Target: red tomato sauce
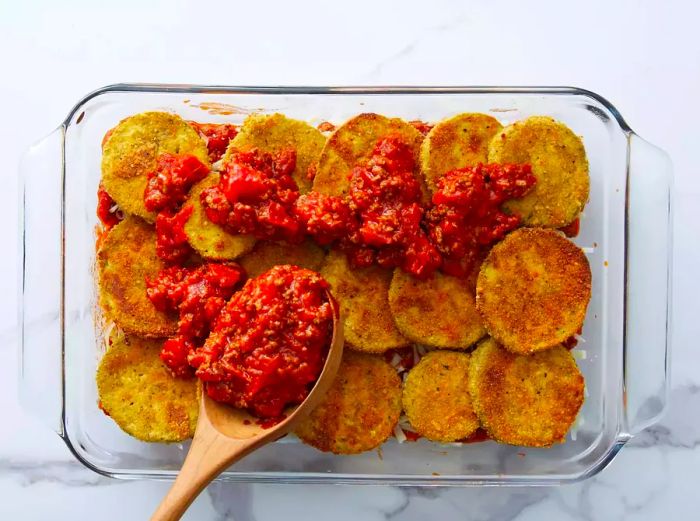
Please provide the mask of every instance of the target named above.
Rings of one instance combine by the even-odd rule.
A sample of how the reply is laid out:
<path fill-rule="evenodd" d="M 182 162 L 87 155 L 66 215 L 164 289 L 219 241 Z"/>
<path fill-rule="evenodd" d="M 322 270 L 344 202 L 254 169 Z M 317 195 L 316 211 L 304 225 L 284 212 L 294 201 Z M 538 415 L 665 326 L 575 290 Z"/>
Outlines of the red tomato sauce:
<path fill-rule="evenodd" d="M 413 442 L 417 441 L 422 438 L 422 436 L 414 431 L 410 431 L 406 430 L 407 431 L 403 431 L 405 436 L 406 436 L 407 441 Z"/>
<path fill-rule="evenodd" d="M 187 205 L 177 212 L 173 212 L 165 210 L 158 213 L 156 219 L 155 225 L 156 235 L 156 254 L 162 259 L 170 263 L 183 263 L 193 252 L 188 242 L 184 229 L 186 223 L 193 212 L 193 206 Z"/>
<path fill-rule="evenodd" d="M 188 360 L 203 343 L 209 333 L 211 325 L 235 290 L 239 288 L 245 275 L 243 269 L 235 263 L 208 263 L 195 268 L 187 268 L 175 266 L 162 270 L 155 279 L 147 280 L 147 296 L 158 310 L 165 312 L 177 312 L 179 315 L 177 336 L 166 340 L 160 355 L 162 360 L 175 376 L 185 377 L 192 376 L 193 372 Z"/>
<path fill-rule="evenodd" d="M 566 349 L 571 350 L 577 346 L 578 342 L 577 338 L 575 336 L 571 336 L 562 342 L 562 347 L 563 345 Z"/>
<path fill-rule="evenodd" d="M 480 442 L 487 441 L 492 439 L 488 434 L 483 428 L 479 427 L 476 431 L 469 436 L 457 441 L 463 443 L 475 443 Z"/>
<path fill-rule="evenodd" d="M 336 127 L 335 125 L 327 121 L 324 121 L 317 126 L 318 130 L 322 132 L 331 132 L 335 131 Z"/>
<path fill-rule="evenodd" d="M 354 167 L 350 174 L 349 196 L 345 198 L 310 193 L 300 198 L 295 208 L 296 214 L 308 234 L 321 244 L 327 244 L 338 239 L 339 246 L 347 255 L 352 265 L 360 267 L 376 264 L 386 268 L 400 267 L 405 271 L 419 278 L 426 278 L 441 265 L 440 253 L 430 242 L 421 225 L 423 210 L 421 203 L 421 187 L 414 174 L 415 163 L 411 149 L 397 138 L 391 137 L 379 140 L 367 164 Z"/>
<path fill-rule="evenodd" d="M 144 203 L 147 210 L 158 212 L 155 223 L 156 233 L 156 252 L 159 257 L 169 263 L 182 263 L 192 254 L 192 250 L 188 243 L 184 230 L 184 226 L 194 209 L 191 205 L 179 208 L 186 199 L 190 188 L 209 173 L 209 169 L 197 157 L 187 154 L 177 155 L 163 152 L 157 159 L 156 169 L 148 175 L 147 187 L 144 192 Z"/>
<path fill-rule="evenodd" d="M 191 187 L 197 182 L 204 178 L 209 173 L 209 169 L 195 156 L 188 154 L 179 155 L 167 153 L 163 153 L 157 159 L 156 169 L 148 175 L 148 183 L 144 195 L 144 203 L 148 211 L 175 210 L 184 202 Z"/>
<path fill-rule="evenodd" d="M 306 234 L 310 235 L 319 245 L 329 245 L 344 238 L 349 233 L 349 229 L 357 229 L 359 224 L 354 213 L 344 198 L 336 196 L 331 196 L 312 191 L 300 196 L 295 203 L 294 214 L 302 225 Z"/>
<path fill-rule="evenodd" d="M 420 120 L 413 120 L 408 123 L 418 130 L 423 136 L 426 136 L 434 126 L 434 125 L 425 122 Z"/>
<path fill-rule="evenodd" d="M 101 146 L 103 149 L 105 145 L 108 140 L 111 136 L 114 130 L 114 128 L 111 128 L 105 133 L 101 142 Z"/>
<path fill-rule="evenodd" d="M 284 240 L 294 243 L 302 242 L 303 238 L 299 224 L 293 214 L 294 204 L 299 195 L 298 187 L 291 175 L 296 165 L 296 151 L 289 150 L 273 155 L 255 149 L 248 151 L 235 151 L 225 164 L 219 184 L 203 191 L 201 195 L 201 200 L 207 216 L 210 220 L 233 234 L 253 234 L 257 239 Z"/>
<path fill-rule="evenodd" d="M 247 282 L 222 309 L 205 344 L 190 357 L 190 364 L 197 368 L 196 375 L 205 383 L 206 391 L 211 398 L 249 411 L 260 418 L 279 418 L 286 406 L 302 402 L 322 370 L 332 334 L 332 309 L 327 297 L 328 284 L 316 272 L 292 266 L 275 266 L 267 272 Z"/>
<path fill-rule="evenodd" d="M 579 328 L 579 329 L 576 334 L 563 341 L 562 344 L 566 349 L 571 350 L 577 346 L 579 342 L 578 338 L 582 333 L 582 328 Z"/>
<path fill-rule="evenodd" d="M 189 125 L 194 128 L 207 143 L 209 158 L 212 163 L 217 161 L 222 158 L 231 140 L 235 138 L 238 133 L 238 127 L 232 124 L 205 124 L 192 121 L 188 121 Z"/>
<path fill-rule="evenodd" d="M 507 200 L 524 196 L 532 187 L 536 180 L 532 173 L 530 165 L 502 164 L 479 165 L 450 171 L 438 180 L 437 189 L 432 198 L 433 207 L 426 213 L 426 224 L 432 242 L 440 252 L 444 260 L 442 268 L 448 274 L 465 277 L 470 273 L 474 262 L 482 249 L 499 240 L 520 224 L 520 217 L 516 215 L 508 215 L 500 209 L 501 204 Z"/>
<path fill-rule="evenodd" d="M 558 229 L 563 232 L 567 237 L 572 238 L 577 237 L 580 231 L 580 217 L 578 217 L 569 224 Z"/>
<path fill-rule="evenodd" d="M 97 215 L 104 228 L 108 230 L 120 222 L 125 217 L 115 202 L 104 189 L 101 183 L 98 188 L 97 196 L 98 198 L 97 211 Z"/>
<path fill-rule="evenodd" d="M 441 265 L 440 253 L 430 242 L 420 225 L 423 214 L 421 203 L 421 187 L 413 172 L 415 167 L 412 151 L 407 145 L 395 138 L 386 138 L 378 142 L 371 157 L 366 166 L 352 169 L 350 189 L 351 206 L 358 214 L 360 225 L 359 230 L 352 230 L 344 247 L 352 263 L 358 266 L 365 265 L 371 256 L 378 265 L 387 268 L 400 267 L 405 271 L 419 278 L 426 278 Z M 369 249 L 374 249 L 374 255 L 369 254 Z"/>

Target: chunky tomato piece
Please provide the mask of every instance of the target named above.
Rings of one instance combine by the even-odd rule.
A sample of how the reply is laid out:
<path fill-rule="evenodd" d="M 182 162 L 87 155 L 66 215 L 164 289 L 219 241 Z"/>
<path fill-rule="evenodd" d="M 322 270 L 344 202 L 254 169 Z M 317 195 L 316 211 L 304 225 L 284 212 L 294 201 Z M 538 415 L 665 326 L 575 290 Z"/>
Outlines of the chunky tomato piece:
<path fill-rule="evenodd" d="M 235 138 L 238 133 L 238 129 L 236 125 L 230 124 L 209 124 L 199 123 L 192 121 L 188 121 L 188 124 L 194 128 L 206 141 L 210 160 L 213 163 L 222 158 L 231 140 Z"/>
<path fill-rule="evenodd" d="M 97 214 L 98 217 L 105 229 L 109 229 L 123 220 L 124 216 L 116 203 L 106 191 L 100 183 L 98 190 L 97 197 L 98 197 Z"/>
<path fill-rule="evenodd" d="M 194 353 L 195 349 L 201 346 L 208 335 L 211 327 L 229 298 L 239 286 L 244 277 L 244 270 L 235 263 L 209 263 L 193 268 L 174 266 L 162 270 L 155 279 L 147 280 L 147 295 L 156 308 L 164 312 L 175 312 L 179 313 L 178 335 L 165 341 L 161 354 L 161 358 L 169 369 L 177 376 L 189 376 L 193 372 L 189 365 L 188 357 Z"/>
<path fill-rule="evenodd" d="M 536 181 L 529 165 L 501 164 L 478 165 L 451 171 L 438 180 L 438 189 L 432 196 L 433 207 L 426 213 L 426 223 L 431 242 L 436 246 L 443 258 L 442 268 L 444 272 L 457 276 L 466 276 L 470 274 L 474 263 L 482 249 L 499 240 L 520 224 L 520 217 L 516 215 L 509 215 L 500 210 L 500 204 L 509 199 L 524 196 L 532 187 Z"/>
<path fill-rule="evenodd" d="M 225 164 L 219 184 L 203 191 L 201 195 L 201 200 L 208 218 L 233 234 L 250 234 L 259 239 L 282 240 L 297 243 L 303 240 L 303 231 L 294 213 L 294 206 L 299 194 L 298 187 L 291 175 L 296 165 L 296 152 L 291 150 L 272 155 L 254 149 L 246 152 L 236 151 Z"/>
<path fill-rule="evenodd" d="M 147 187 L 144 194 L 144 201 L 147 211 L 175 210 L 184 202 L 191 187 L 209 173 L 209 169 L 195 156 L 188 154 L 179 155 L 164 153 L 157 157 L 157 165 L 155 170 L 149 174 Z"/>
<path fill-rule="evenodd" d="M 430 242 L 421 225 L 423 210 L 421 203 L 421 187 L 414 174 L 415 164 L 411 149 L 397 138 L 386 138 L 379 141 L 366 165 L 355 167 L 350 174 L 350 206 L 356 213 L 359 227 L 351 232 L 341 245 L 352 263 L 357 266 L 366 266 L 375 262 L 385 268 L 399 267 L 417 277 L 423 278 L 428 276 L 441 265 L 440 254 Z"/>
<path fill-rule="evenodd" d="M 327 195 L 312 191 L 299 197 L 295 204 L 294 213 L 299 222 L 303 224 L 305 232 L 309 235 L 319 244 L 328 245 L 345 237 L 350 231 L 358 228 L 358 224 L 347 202 L 341 197 Z"/>
<path fill-rule="evenodd" d="M 191 255 L 193 251 L 188 242 L 184 229 L 186 223 L 193 212 L 193 206 L 187 205 L 178 212 L 174 213 L 167 211 L 162 211 L 157 214 L 155 226 L 156 230 L 156 252 L 158 256 L 167 262 L 172 263 L 179 263 L 183 262 Z"/>

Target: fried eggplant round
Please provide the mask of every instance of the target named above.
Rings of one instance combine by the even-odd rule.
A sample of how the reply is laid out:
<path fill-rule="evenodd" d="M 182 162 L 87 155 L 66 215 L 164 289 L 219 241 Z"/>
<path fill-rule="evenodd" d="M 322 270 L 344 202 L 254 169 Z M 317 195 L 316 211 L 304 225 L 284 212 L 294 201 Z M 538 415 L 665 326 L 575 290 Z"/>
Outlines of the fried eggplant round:
<path fill-rule="evenodd" d="M 389 307 L 388 292 L 392 276 L 391 272 L 376 266 L 365 268 L 353 268 L 348 262 L 344 253 L 331 250 L 320 272 L 330 285 L 333 296 L 337 299 L 345 317 L 344 329 L 345 339 L 351 349 L 372 353 L 383 353 L 389 349 L 407 346 L 410 341 L 400 333 L 395 324 Z"/>
<path fill-rule="evenodd" d="M 489 334 L 507 349 L 515 353 L 527 354 L 547 349 L 564 341 L 578 332 L 583 324 L 591 294 L 591 273 L 588 261 L 582 250 L 558 232 L 542 228 L 522 228 L 513 232 L 493 248 L 481 266 L 477 282 L 477 306 Z"/>
<path fill-rule="evenodd" d="M 457 441 L 468 437 L 481 425 L 475 413 L 467 385 L 470 359 L 470 354 L 451 351 L 432 351 L 422 358 L 418 364 L 410 370 L 403 384 L 402 404 L 410 423 L 417 433 L 430 440 L 444 443 Z"/>
<path fill-rule="evenodd" d="M 481 424 L 495 441 L 507 444 L 534 447 L 545 447 L 564 441 L 566 434 L 574 422 L 584 400 L 584 379 L 571 353 L 561 346 L 531 355 L 520 355 L 511 353 L 500 347 L 495 340 L 490 338 L 481 342 L 472 354 L 469 367 L 468 386 L 474 408 Z"/>
<path fill-rule="evenodd" d="M 144 112 L 124 119 L 114 128 L 103 146 L 102 167 L 102 182 L 106 191 L 124 212 L 139 216 L 150 222 L 155 221 L 155 213 L 147 210 L 144 203 L 144 193 L 147 186 L 148 174 L 155 169 L 158 156 L 163 153 L 182 154 L 192 154 L 209 167 L 208 151 L 206 144 L 196 131 L 185 121 L 177 115 L 163 112 Z"/>
<path fill-rule="evenodd" d="M 323 400 L 297 428 L 295 432 L 302 441 L 322 451 L 340 454 L 354 454 L 376 448 L 389 438 L 401 414 L 401 380 L 392 366 L 380 357 L 367 354 L 346 351 L 333 384 Z"/>
<path fill-rule="evenodd" d="M 489 162 L 506 163 L 526 163 L 531 165 L 536 182 L 532 190 L 524 197 L 506 201 L 503 206 L 506 211 L 521 216 L 524 225 L 557 228 L 565 226 L 575 220 L 581 212 L 589 197 L 589 166 L 582 140 L 563 124 L 549 117 L 536 116 L 512 124 L 506 127 L 493 138 L 489 147 Z"/>
<path fill-rule="evenodd" d="M 307 193 L 311 188 L 311 180 L 308 174 L 309 167 L 316 163 L 326 140 L 325 136 L 316 128 L 305 122 L 289 118 L 279 113 L 268 115 L 254 114 L 246 118 L 237 135 L 229 145 L 229 149 L 238 149 L 242 150 L 257 148 L 264 152 L 275 153 L 288 149 L 294 149 L 296 153 L 296 166 L 292 176 L 296 182 L 301 193 Z"/>
<path fill-rule="evenodd" d="M 378 141 L 383 138 L 392 136 L 398 137 L 412 149 L 417 166 L 420 147 L 423 138 L 422 134 L 411 125 L 400 118 L 389 118 L 375 113 L 365 113 L 353 117 L 335 130 L 326 143 L 320 155 L 313 184 L 313 190 L 326 194 L 338 196 L 347 194 L 349 189 L 349 175 L 353 167 L 364 162 L 369 159 Z M 424 181 L 417 168 L 416 176 L 424 187 Z M 423 194 L 427 196 L 426 189 Z"/>
<path fill-rule="evenodd" d="M 433 127 L 423 141 L 420 151 L 420 162 L 422 171 L 429 189 L 433 192 L 437 189 L 437 181 L 446 173 L 453 170 L 488 162 L 488 148 L 491 140 L 502 128 L 501 124 L 494 118 L 486 114 L 476 113 L 462 113 L 442 121 Z"/>
<path fill-rule="evenodd" d="M 236 259 L 252 250 L 256 240 L 252 235 L 234 235 L 229 233 L 209 219 L 206 214 L 200 198 L 202 191 L 217 184 L 219 180 L 219 174 L 213 173 L 192 187 L 185 204 L 193 207 L 192 214 L 184 226 L 184 232 L 191 247 L 205 259 L 216 260 L 229 260 Z"/>
<path fill-rule="evenodd" d="M 284 242 L 265 241 L 257 243 L 253 250 L 240 258 L 238 262 L 246 271 L 249 278 L 256 277 L 275 266 L 288 264 L 318 272 L 325 258 L 324 250 L 311 241 L 308 240 L 300 244 L 291 244 Z"/>
<path fill-rule="evenodd" d="M 476 309 L 474 292 L 470 289 L 468 281 L 437 272 L 429 279 L 419 280 L 399 269 L 395 269 L 389 291 L 389 302 L 392 315 L 399 331 L 413 342 L 437 348 L 466 349 L 470 347 L 486 334 L 481 317 Z"/>
<path fill-rule="evenodd" d="M 149 442 L 178 442 L 193 436 L 198 416 L 199 389 L 195 378 L 184 379 L 174 378 L 163 364 L 159 356 L 162 341 L 114 335 L 111 344 L 100 363 L 96 374 L 100 406 L 124 431 L 138 439 Z"/>
<path fill-rule="evenodd" d="M 99 285 L 99 303 L 107 320 L 112 321 L 126 332 L 146 337 L 166 337 L 176 333 L 177 327 L 177 317 L 160 312 L 153 305 L 146 295 L 146 279 L 155 278 L 166 265 L 156 254 L 156 234 L 153 226 L 134 216 L 127 216 L 124 220 L 112 228 L 102 242 L 97 254 Z"/>

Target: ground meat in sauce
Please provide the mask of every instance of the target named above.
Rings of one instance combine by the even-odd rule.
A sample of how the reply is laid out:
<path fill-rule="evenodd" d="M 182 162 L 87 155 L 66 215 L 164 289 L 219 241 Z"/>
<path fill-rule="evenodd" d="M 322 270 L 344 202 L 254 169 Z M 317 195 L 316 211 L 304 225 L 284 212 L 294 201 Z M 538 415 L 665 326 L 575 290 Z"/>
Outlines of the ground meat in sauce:
<path fill-rule="evenodd" d="M 201 201 L 208 218 L 232 234 L 250 234 L 258 239 L 283 240 L 294 243 L 300 243 L 304 237 L 298 222 L 293 213 L 294 205 L 299 195 L 298 187 L 292 176 L 296 163 L 296 153 L 292 150 L 286 150 L 274 155 L 254 149 L 247 151 L 235 151 L 224 165 L 219 184 L 202 191 Z"/>
<path fill-rule="evenodd" d="M 520 224 L 520 217 L 516 215 L 508 215 L 500 209 L 501 204 L 508 199 L 522 197 L 531 189 L 535 182 L 530 165 L 500 164 L 478 165 L 451 171 L 438 180 L 437 190 L 432 197 L 433 206 L 426 214 L 426 223 L 431 242 L 436 245 L 443 258 L 443 271 L 452 275 L 464 277 L 470 274 L 474 263 L 482 250 L 501 239 Z"/>
<path fill-rule="evenodd" d="M 357 166 L 351 170 L 349 196 L 344 198 L 319 194 L 307 194 L 298 201 L 295 210 L 306 232 L 321 244 L 328 244 L 337 241 L 340 248 L 347 254 L 352 266 L 361 267 L 376 264 L 386 268 L 399 267 L 417 277 L 427 277 L 441 265 L 440 254 L 430 242 L 421 225 L 423 210 L 421 203 L 421 187 L 414 174 L 415 163 L 411 149 L 398 138 L 390 137 L 379 140 L 369 160 L 363 165 Z"/>
<path fill-rule="evenodd" d="M 164 153 L 157 157 L 157 168 L 148 175 L 148 183 L 144 195 L 144 204 L 148 211 L 176 210 L 184 202 L 191 187 L 197 182 L 203 179 L 209 173 L 209 169 L 195 156 L 188 154 L 176 154 Z"/>
<path fill-rule="evenodd" d="M 238 133 L 238 126 L 231 124 L 209 124 L 199 123 L 192 121 L 188 121 L 188 124 L 194 128 L 205 140 L 207 145 L 209 158 L 212 163 L 216 162 L 222 158 L 230 142 L 235 138 Z"/>
<path fill-rule="evenodd" d="M 192 376 L 194 371 L 189 362 L 189 358 L 204 342 L 209 334 L 211 326 L 228 300 L 239 287 L 245 276 L 243 268 L 234 263 L 207 263 L 194 268 L 175 266 L 162 270 L 155 279 L 147 280 L 147 296 L 158 310 L 165 312 L 175 312 L 179 315 L 177 336 L 165 340 L 160 357 L 175 376 L 182 377 Z"/>
<path fill-rule="evenodd" d="M 281 416 L 286 406 L 301 403 L 307 396 L 311 386 L 321 373 L 332 335 L 332 310 L 327 295 L 328 284 L 316 272 L 292 266 L 284 265 L 275 267 L 256 278 L 248 281 L 243 289 L 234 294 L 217 319 L 210 335 L 203 347 L 190 356 L 190 364 L 197 368 L 196 375 L 205 383 L 206 391 L 211 398 L 249 411 L 260 418 L 276 418 Z"/>

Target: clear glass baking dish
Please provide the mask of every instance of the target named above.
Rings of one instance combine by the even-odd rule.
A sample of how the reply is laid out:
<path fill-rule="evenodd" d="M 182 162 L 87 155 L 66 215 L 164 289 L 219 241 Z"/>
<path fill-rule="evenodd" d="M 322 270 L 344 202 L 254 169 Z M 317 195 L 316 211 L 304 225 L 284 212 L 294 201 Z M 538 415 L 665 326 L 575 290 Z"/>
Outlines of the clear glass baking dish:
<path fill-rule="evenodd" d="M 597 94 L 582 89 L 553 87 L 299 88 L 119 84 L 103 88 L 81 99 L 58 129 L 29 149 L 21 162 L 23 215 L 20 311 L 21 401 L 56 431 L 79 460 L 98 473 L 121 478 L 172 478 L 183 460 L 188 444 L 164 445 L 142 443 L 126 435 L 98 409 L 94 376 L 103 344 L 95 325 L 94 240 L 96 193 L 100 175 L 100 142 L 106 131 L 126 116 L 146 110 L 169 110 L 196 121 L 240 123 L 250 111 L 279 112 L 315 123 L 326 120 L 336 123 L 363 111 L 431 122 L 464 111 L 491 113 L 504 124 L 535 114 L 549 115 L 564 122 L 583 138 L 590 162 L 591 194 L 576 242 L 587 251 L 593 272 L 593 292 L 583 333 L 585 357 L 577 360 L 586 378 L 587 395 L 576 430 L 565 443 L 550 449 L 528 449 L 488 443 L 442 445 L 423 441 L 399 444 L 392 438 L 380 450 L 350 457 L 321 453 L 288 437 L 256 452 L 220 476 L 224 480 L 258 482 L 380 483 L 422 485 L 556 484 L 584 479 L 599 472 L 634 434 L 658 421 L 668 398 L 671 243 L 671 165 L 667 154 L 636 136 L 613 106 Z"/>

